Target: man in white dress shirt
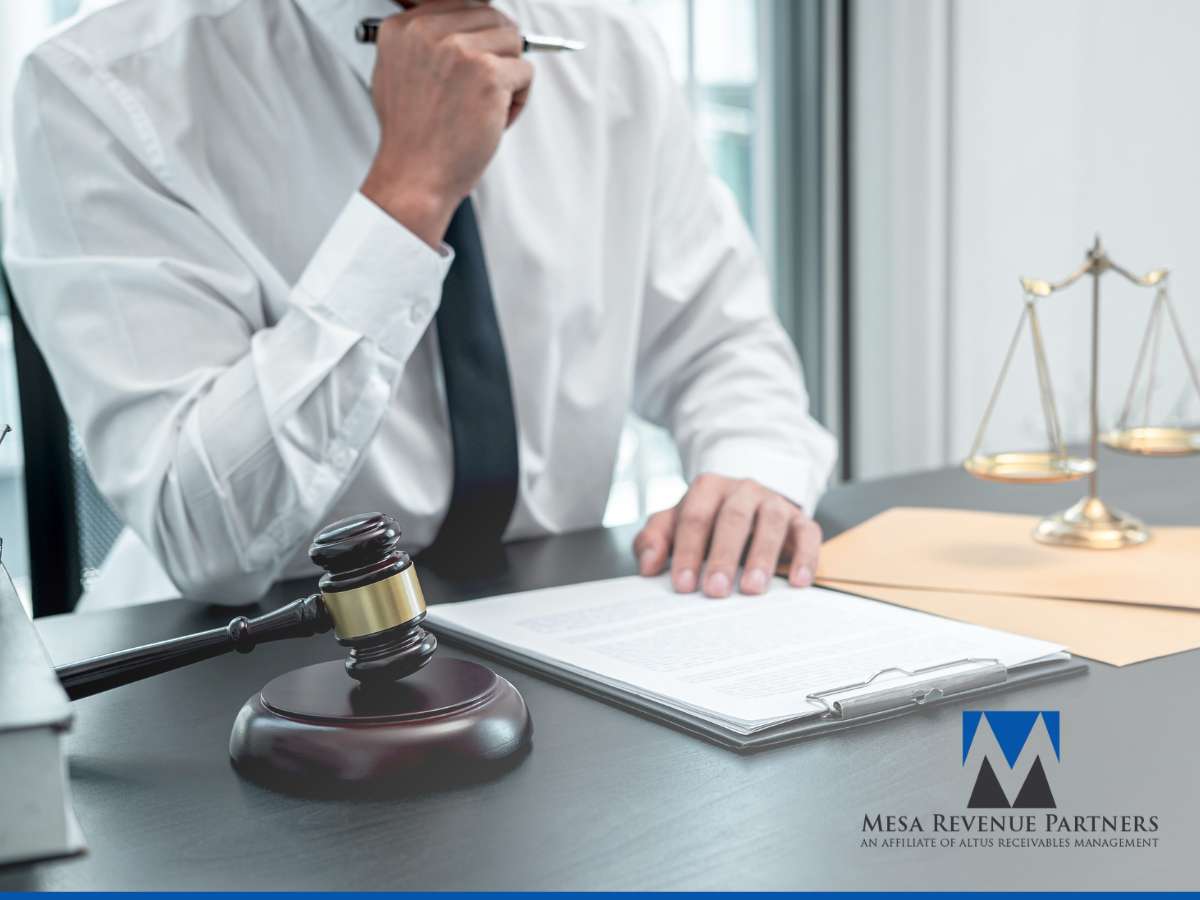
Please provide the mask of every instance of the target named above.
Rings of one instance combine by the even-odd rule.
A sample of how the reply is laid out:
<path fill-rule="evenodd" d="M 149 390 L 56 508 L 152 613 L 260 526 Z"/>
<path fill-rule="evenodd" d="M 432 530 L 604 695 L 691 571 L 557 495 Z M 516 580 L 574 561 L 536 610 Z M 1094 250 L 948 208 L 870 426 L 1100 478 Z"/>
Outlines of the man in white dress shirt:
<path fill-rule="evenodd" d="M 182 595 L 219 603 L 247 603 L 279 578 L 312 574 L 305 548 L 321 524 L 359 510 L 382 509 L 399 517 L 412 550 L 436 544 L 452 521 L 491 524 L 504 541 L 598 525 L 602 519 L 623 423 L 629 410 L 670 428 L 691 484 L 679 506 L 652 516 L 634 543 L 643 575 L 669 570 L 677 591 L 762 593 L 781 561 L 794 585 L 812 581 L 821 535 L 810 519 L 836 457 L 833 439 L 811 419 L 796 355 L 771 308 L 763 266 L 731 197 L 706 167 L 681 96 L 653 34 L 630 11 L 606 0 L 431 0 L 402 12 L 390 0 L 121 0 L 66 24 L 29 54 L 16 87 L 4 254 L 18 300 L 55 377 L 98 484 L 135 535 L 120 540 L 93 591 L 100 603 L 162 597 L 166 577 Z M 521 32 L 565 35 L 587 41 L 586 51 L 522 57 Z M 354 25 L 364 16 L 386 16 L 376 46 L 355 44 Z"/>

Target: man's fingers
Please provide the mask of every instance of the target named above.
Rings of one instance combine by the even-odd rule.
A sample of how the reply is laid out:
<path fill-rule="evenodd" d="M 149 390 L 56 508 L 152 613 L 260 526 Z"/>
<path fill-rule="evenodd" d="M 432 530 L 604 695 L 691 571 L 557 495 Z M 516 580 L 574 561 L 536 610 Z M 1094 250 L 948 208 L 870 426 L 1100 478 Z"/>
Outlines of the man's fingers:
<path fill-rule="evenodd" d="M 523 49 L 523 37 L 518 29 L 510 25 L 458 33 L 453 39 L 458 41 L 463 48 L 469 51 L 492 54 L 504 57 L 521 57 Z"/>
<path fill-rule="evenodd" d="M 717 514 L 705 569 L 703 589 L 707 596 L 717 598 L 728 597 L 732 592 L 737 566 L 753 527 L 758 507 L 762 500 L 764 491 L 752 482 L 744 481 L 726 497 Z"/>
<path fill-rule="evenodd" d="M 513 97 L 529 90 L 534 76 L 534 66 L 525 58 L 498 57 L 494 57 L 500 82 Z"/>
<path fill-rule="evenodd" d="M 529 87 L 528 87 L 513 94 L 506 127 L 510 126 L 517 120 L 527 103 L 530 91 Z"/>
<path fill-rule="evenodd" d="M 412 14 L 411 18 L 424 17 L 437 17 L 448 13 L 491 8 L 488 0 L 425 0 L 415 3 L 410 0 L 392 0 Z"/>
<path fill-rule="evenodd" d="M 424 12 L 434 14 L 461 9 L 487 8 L 491 6 L 491 0 L 420 0 L 414 3 L 410 0 L 393 0 L 408 9 L 419 9 Z"/>
<path fill-rule="evenodd" d="M 481 7 L 468 9 L 450 14 L 435 17 L 430 20 L 429 27 L 441 34 L 458 33 L 473 34 L 499 28 L 508 28 L 518 31 L 516 23 L 506 15 L 498 10 L 490 7 Z"/>
<path fill-rule="evenodd" d="M 509 108 L 506 127 L 511 126 L 527 103 L 534 75 L 534 66 L 527 60 L 518 56 L 518 58 L 497 57 L 501 76 L 510 96 Z"/>
<path fill-rule="evenodd" d="M 519 33 L 516 24 L 500 11 L 486 6 L 470 5 L 460 2 L 442 9 L 443 14 L 432 15 L 434 5 L 443 8 L 440 0 L 435 4 L 423 4 L 406 13 L 384 18 L 380 21 L 376 43 L 381 49 L 387 45 L 393 37 L 401 32 L 415 30 L 424 42 L 432 45 L 446 39 L 498 28 L 511 28 Z"/>
<path fill-rule="evenodd" d="M 791 525 L 793 550 L 788 579 L 791 585 L 797 587 L 806 587 L 812 584 L 815 574 L 822 537 L 821 529 L 815 522 L 802 515 L 798 515 Z"/>
<path fill-rule="evenodd" d="M 698 583 L 698 574 L 708 543 L 715 517 L 723 496 L 720 479 L 703 476 L 697 478 L 680 504 L 676 526 L 671 570 L 672 582 L 677 592 L 690 593 L 696 590 Z"/>
<path fill-rule="evenodd" d="M 671 508 L 651 515 L 643 528 L 634 540 L 634 552 L 638 560 L 639 573 L 644 576 L 653 576 L 661 573 L 670 552 L 677 514 L 676 508 Z"/>
<path fill-rule="evenodd" d="M 766 592 L 775 571 L 788 536 L 790 522 L 798 513 L 794 506 L 780 496 L 770 496 L 759 506 L 752 541 L 746 560 L 740 587 L 744 594 L 760 594 Z"/>
<path fill-rule="evenodd" d="M 421 28 L 430 37 L 439 39 L 453 33 L 466 33 L 502 27 L 516 27 L 514 21 L 498 9 L 476 3 L 455 2 L 446 4 L 438 3 L 423 4 L 412 11 L 395 18 L 411 27 Z"/>
<path fill-rule="evenodd" d="M 670 553 L 672 582 L 676 592 L 691 593 L 698 588 L 703 563 L 703 592 L 711 597 L 727 597 L 733 592 L 737 567 L 745 551 L 745 569 L 739 586 L 745 594 L 764 593 L 777 566 L 794 586 L 809 586 L 814 580 L 822 536 L 820 528 L 795 505 L 750 479 L 739 481 L 711 475 L 698 476 L 676 508 L 652 515 L 633 542 L 642 575 L 658 574 Z M 792 561 L 781 564 L 781 557 Z"/>

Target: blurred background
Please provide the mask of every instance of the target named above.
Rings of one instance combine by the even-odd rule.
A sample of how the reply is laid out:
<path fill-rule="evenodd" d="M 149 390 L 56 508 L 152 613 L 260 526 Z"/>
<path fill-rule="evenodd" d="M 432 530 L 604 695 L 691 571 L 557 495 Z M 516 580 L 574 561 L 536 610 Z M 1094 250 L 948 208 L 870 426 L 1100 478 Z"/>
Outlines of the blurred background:
<path fill-rule="evenodd" d="M 733 191 L 770 267 L 780 314 L 803 359 L 814 412 L 843 442 L 838 479 L 865 479 L 958 463 L 967 452 L 1021 311 L 1020 275 L 1058 279 L 1077 267 L 1097 231 L 1115 258 L 1134 271 L 1169 265 L 1174 302 L 1193 345 L 1200 336 L 1200 204 L 1195 162 L 1200 126 L 1193 85 L 1200 81 L 1200 4 L 1187 0 L 628 0 L 656 27 L 695 113 L 695 125 L 717 173 Z M 665 433 L 631 420 L 624 436 L 606 522 L 628 523 L 675 502 L 683 489 L 674 448 Z M 1089 306 L 1084 286 L 1041 305 L 1050 369 L 1068 439 L 1086 434 Z M 1101 355 L 1102 420 L 1111 421 L 1123 402 L 1153 295 L 1107 280 Z M 56 22 L 77 13 L 78 0 L 4 0 L 0 8 L 0 122 L 7 123 L 7 99 L 20 51 Z M 1034 368 L 1018 355 L 987 438 L 998 450 L 1045 446 Z M 0 449 L 0 529 L 6 564 L 28 597 L 22 445 L 11 437 Z M 85 573 L 102 559 L 116 527 L 83 479 L 79 497 Z M 0 312 L 0 422 L 21 425 L 9 319 Z M 1164 394 L 1183 391 L 1185 372 L 1182 354 L 1165 354 L 1159 376 Z"/>

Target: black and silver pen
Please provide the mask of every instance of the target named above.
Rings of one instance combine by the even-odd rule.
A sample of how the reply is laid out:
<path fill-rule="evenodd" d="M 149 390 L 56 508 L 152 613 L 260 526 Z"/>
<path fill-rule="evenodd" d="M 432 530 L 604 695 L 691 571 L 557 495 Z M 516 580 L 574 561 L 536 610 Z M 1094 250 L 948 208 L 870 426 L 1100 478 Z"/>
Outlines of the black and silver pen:
<path fill-rule="evenodd" d="M 561 52 L 582 50 L 587 46 L 584 42 L 563 37 L 529 34 L 523 36 L 523 53 L 536 52 Z M 378 35 L 378 29 L 382 20 L 378 18 L 365 18 L 360 21 L 356 27 L 355 37 L 359 43 L 370 44 L 375 43 Z"/>

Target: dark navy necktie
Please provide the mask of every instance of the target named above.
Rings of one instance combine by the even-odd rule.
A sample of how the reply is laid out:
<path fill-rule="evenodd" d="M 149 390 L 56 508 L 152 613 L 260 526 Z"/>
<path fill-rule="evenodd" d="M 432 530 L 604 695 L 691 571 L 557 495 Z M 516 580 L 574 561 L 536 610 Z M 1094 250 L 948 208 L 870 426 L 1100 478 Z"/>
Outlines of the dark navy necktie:
<path fill-rule="evenodd" d="M 483 248 L 472 202 L 468 197 L 456 210 L 444 239 L 456 253 L 446 278 L 436 322 L 453 447 L 453 489 L 448 511 L 431 551 L 435 557 L 449 553 L 461 557 L 498 545 L 516 503 L 519 476 L 516 421 L 507 362 L 486 267 Z"/>

